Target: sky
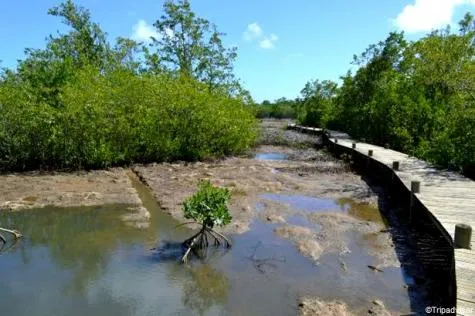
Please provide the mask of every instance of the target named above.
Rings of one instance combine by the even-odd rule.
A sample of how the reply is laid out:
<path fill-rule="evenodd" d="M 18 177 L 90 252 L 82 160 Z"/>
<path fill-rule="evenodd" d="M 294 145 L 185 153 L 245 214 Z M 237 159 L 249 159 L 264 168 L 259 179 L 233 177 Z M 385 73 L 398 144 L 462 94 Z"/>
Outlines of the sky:
<path fill-rule="evenodd" d="M 273 100 L 281 97 L 296 98 L 307 81 L 315 79 L 336 81 L 350 69 L 353 55 L 359 54 L 371 44 L 384 40 L 390 31 L 404 31 L 408 39 L 414 40 L 423 36 L 433 29 L 456 24 L 466 12 L 475 13 L 475 0 L 271 0 L 191 0 L 192 9 L 200 16 L 216 24 L 219 30 L 227 34 L 223 39 L 226 46 L 238 47 L 238 57 L 235 63 L 235 73 L 256 101 Z M 47 15 L 47 9 L 58 4 L 61 0 L 24 0 L 4 1 L 0 5 L 0 37 L 1 41 L 0 58 L 2 67 L 15 68 L 18 59 L 24 58 L 24 48 L 44 48 L 47 35 L 66 30 L 58 18 Z M 92 20 L 99 23 L 112 42 L 119 36 L 145 41 L 155 32 L 152 25 L 162 14 L 163 0 L 76 0 L 75 2 L 91 10 Z"/>

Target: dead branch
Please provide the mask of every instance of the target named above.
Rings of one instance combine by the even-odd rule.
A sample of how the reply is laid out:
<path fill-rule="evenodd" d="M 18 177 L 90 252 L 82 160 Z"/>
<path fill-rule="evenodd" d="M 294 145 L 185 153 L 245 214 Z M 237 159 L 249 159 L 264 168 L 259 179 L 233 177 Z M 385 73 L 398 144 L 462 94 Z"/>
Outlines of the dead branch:
<path fill-rule="evenodd" d="M 16 230 L 12 230 L 3 228 L 0 227 L 0 231 L 6 232 L 11 234 L 14 235 L 15 239 L 17 239 L 23 237 L 23 236 L 20 232 Z"/>

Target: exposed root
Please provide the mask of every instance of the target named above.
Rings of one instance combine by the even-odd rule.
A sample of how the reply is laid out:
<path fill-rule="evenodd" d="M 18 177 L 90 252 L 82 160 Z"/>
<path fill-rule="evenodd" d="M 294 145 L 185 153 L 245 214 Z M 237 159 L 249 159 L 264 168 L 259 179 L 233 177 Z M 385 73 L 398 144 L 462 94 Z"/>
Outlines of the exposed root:
<path fill-rule="evenodd" d="M 227 248 L 229 248 L 233 245 L 232 244 L 229 239 L 220 233 L 208 228 L 204 228 L 209 232 L 218 240 L 219 240 L 219 237 L 224 240 Z M 214 236 L 217 235 L 218 235 L 218 237 Z"/>
<path fill-rule="evenodd" d="M 203 225 L 199 232 L 184 241 L 183 244 L 188 247 L 181 261 L 186 264 L 190 252 L 193 252 L 196 256 L 200 257 L 195 249 L 201 249 L 201 250 L 205 249 L 209 246 L 211 241 L 216 246 L 221 246 L 219 245 L 224 244 L 226 248 L 230 248 L 232 245 L 230 240 L 226 237 L 220 233 L 215 231 L 212 229 Z"/>
<path fill-rule="evenodd" d="M 17 239 L 23 237 L 23 236 L 20 232 L 16 230 L 12 230 L 3 228 L 0 227 L 0 231 L 6 232 L 11 234 L 14 235 L 15 239 Z"/>
<path fill-rule="evenodd" d="M 0 234 L 0 250 L 1 252 L 6 251 L 10 249 L 16 245 L 19 238 L 23 237 L 23 236 L 20 232 L 16 230 L 12 230 L 3 228 L 0 227 L 0 232 L 5 232 L 13 235 L 14 239 L 13 238 L 13 242 L 9 247 L 5 248 L 5 247 L 7 244 L 7 239 L 4 235 Z"/>
<path fill-rule="evenodd" d="M 196 240 L 198 237 L 194 237 L 190 244 L 189 243 L 189 247 L 185 253 L 182 259 L 182 262 L 185 263 L 187 262 L 187 258 L 190 252 L 193 248 Z"/>
<path fill-rule="evenodd" d="M 207 233 L 211 235 L 214 239 L 214 245 L 216 246 L 220 246 L 221 244 L 221 242 L 219 236 L 213 231 L 206 230 Z"/>
<path fill-rule="evenodd" d="M 202 233 L 202 230 L 199 231 L 199 232 L 194 235 L 183 242 L 185 244 L 183 245 L 190 246 L 192 242 L 192 241 Z"/>
<path fill-rule="evenodd" d="M 20 239 L 15 239 L 11 244 L 6 247 L 7 244 L 6 243 L 2 243 L 0 247 L 0 253 L 5 253 L 15 248 L 19 243 L 18 240 Z"/>

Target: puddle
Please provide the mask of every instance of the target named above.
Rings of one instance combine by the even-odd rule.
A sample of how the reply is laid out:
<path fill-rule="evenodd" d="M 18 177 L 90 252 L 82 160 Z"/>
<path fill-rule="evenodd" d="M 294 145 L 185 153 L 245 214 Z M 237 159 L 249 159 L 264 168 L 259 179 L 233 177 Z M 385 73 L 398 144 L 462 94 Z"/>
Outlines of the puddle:
<path fill-rule="evenodd" d="M 270 152 L 268 153 L 257 153 L 254 158 L 260 160 L 286 160 L 288 159 L 288 155 L 282 153 L 274 152 Z"/>
<path fill-rule="evenodd" d="M 385 219 L 381 215 L 378 209 L 368 204 L 359 203 L 347 198 L 334 199 L 324 198 L 319 198 L 300 195 L 292 195 L 280 194 L 266 193 L 259 196 L 264 199 L 288 205 L 293 209 L 307 213 L 311 213 L 318 212 L 322 213 L 333 212 L 342 212 L 357 218 L 363 220 L 387 224 Z M 290 219 L 295 221 L 295 216 Z"/>
<path fill-rule="evenodd" d="M 278 225 L 255 220 L 248 232 L 233 237 L 233 249 L 213 251 L 203 263 L 196 260 L 187 266 L 177 263 L 182 253 L 180 242 L 193 233 L 186 228 L 173 229 L 178 223 L 160 210 L 147 188 L 135 183 L 144 204 L 151 213 L 151 225 L 144 229 L 134 228 L 121 221 L 120 216 L 126 212 L 126 205 L 72 208 L 54 208 L 0 213 L 0 226 L 16 227 L 26 236 L 16 247 L 0 254 L 0 305 L 4 315 L 187 315 L 292 315 L 298 312 L 298 298 L 305 295 L 315 296 L 329 300 L 339 299 L 349 304 L 351 308 L 363 308 L 375 298 L 383 300 L 387 307 L 399 311 L 409 311 L 411 303 L 404 285 L 407 279 L 400 268 L 385 269 L 384 273 L 375 273 L 367 268 L 373 259 L 356 241 L 362 236 L 354 236 L 355 241 L 349 245 L 351 252 L 344 257 L 348 270 L 342 272 L 339 255 L 331 254 L 323 255 L 318 265 L 300 254 L 292 243 L 275 235 L 274 230 Z M 369 212 L 352 211 L 351 201 L 299 198 L 266 194 L 265 198 L 278 199 L 300 210 L 309 212 L 331 207 L 360 216 Z M 294 219 L 295 223 L 303 223 L 303 217 Z"/>
<path fill-rule="evenodd" d="M 287 204 L 293 209 L 307 212 L 324 211 L 339 209 L 339 204 L 335 200 L 331 199 L 326 199 L 297 195 L 276 194 L 270 193 L 266 193 L 259 196 L 265 199 L 283 204 Z"/>

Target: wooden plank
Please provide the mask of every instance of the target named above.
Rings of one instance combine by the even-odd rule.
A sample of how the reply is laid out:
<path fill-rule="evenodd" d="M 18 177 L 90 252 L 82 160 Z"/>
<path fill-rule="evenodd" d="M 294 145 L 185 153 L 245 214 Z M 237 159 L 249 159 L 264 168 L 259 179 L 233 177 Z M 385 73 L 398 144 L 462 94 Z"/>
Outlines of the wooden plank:
<path fill-rule="evenodd" d="M 475 303 L 462 300 L 458 300 L 457 303 L 457 315 L 471 316 L 475 316 Z"/>

